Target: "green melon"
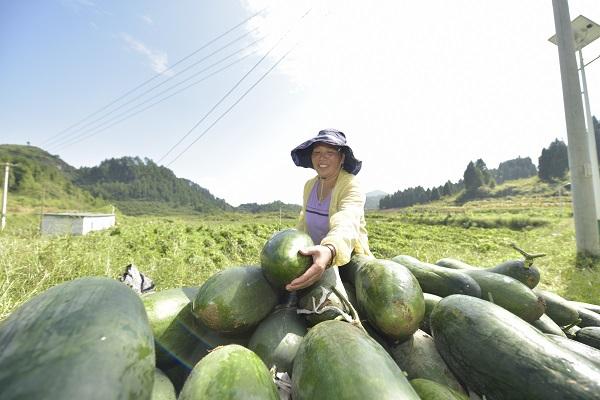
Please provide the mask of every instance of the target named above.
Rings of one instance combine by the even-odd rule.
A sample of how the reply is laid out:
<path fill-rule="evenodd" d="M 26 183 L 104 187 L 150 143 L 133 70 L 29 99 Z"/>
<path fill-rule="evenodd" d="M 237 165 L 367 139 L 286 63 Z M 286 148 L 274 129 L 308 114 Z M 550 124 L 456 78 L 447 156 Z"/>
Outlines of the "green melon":
<path fill-rule="evenodd" d="M 421 378 L 430 380 L 446 386 L 460 393 L 465 393 L 465 391 L 454 374 L 451 371 L 435 347 L 434 341 L 432 337 L 421 330 L 417 330 L 410 339 L 402 343 L 391 346 L 390 353 L 400 368 L 407 374 L 407 378 L 411 380 Z"/>
<path fill-rule="evenodd" d="M 321 322 L 311 329 L 304 338 L 294 361 L 292 380 L 292 398 L 296 400 L 331 399 L 348 399 L 365 400 L 369 399 L 386 400 L 415 400 L 419 399 L 401 370 L 384 348 L 362 330 L 346 322 L 333 320 Z"/>
<path fill-rule="evenodd" d="M 417 280 L 407 268 L 400 264 L 387 260 L 374 259 L 367 262 L 357 270 L 355 286 L 357 300 L 360 314 L 368 319 L 371 324 L 381 333 L 391 339 L 401 341 L 408 339 L 418 328 L 424 316 L 425 310 L 425 302 L 422 290 Z"/>
<path fill-rule="evenodd" d="M 227 345 L 216 349 L 203 359 L 195 366 L 187 380 L 179 396 L 179 400 L 213 399 L 242 400 L 279 400 L 277 389 L 269 371 L 259 357 L 250 350 L 238 345 Z"/>
<path fill-rule="evenodd" d="M 566 337 L 565 333 L 562 331 L 561 327 L 554 322 L 547 314 L 543 314 L 538 320 L 531 322 L 531 324 L 542 332 L 548 334 L 552 334 L 560 336 Z"/>
<path fill-rule="evenodd" d="M 488 399 L 529 400 L 597 399 L 600 392 L 600 369 L 588 360 L 553 342 L 545 335 L 517 316 L 497 305 L 474 297 L 459 295 L 452 295 L 441 300 L 435 308 L 431 316 L 431 326 L 436 347 L 453 372 L 472 390 Z"/>
<path fill-rule="evenodd" d="M 176 392 L 173 384 L 167 376 L 159 369 L 155 369 L 155 374 L 154 383 L 153 387 L 151 400 L 176 400 Z"/>
<path fill-rule="evenodd" d="M 150 399 L 154 378 L 154 346 L 152 332 L 142 302 L 137 294 L 125 285 L 113 279 L 98 277 L 76 279 L 53 287 L 36 296 L 15 310 L 0 326 L 0 398 L 4 400 L 19 399 L 43 399 L 47 400 L 82 399 Z"/>
<path fill-rule="evenodd" d="M 410 380 L 410 383 L 418 394 L 422 400 L 470 400 L 465 394 L 454 390 L 449 387 L 431 380 L 420 378 Z"/>
<path fill-rule="evenodd" d="M 308 234 L 294 229 L 287 229 L 275 233 L 265 244 L 260 255 L 261 265 L 264 273 L 270 283 L 276 287 L 281 288 L 303 274 L 312 264 L 312 257 L 300 254 L 299 250 L 315 245 Z"/>
<path fill-rule="evenodd" d="M 198 293 L 199 287 L 187 287 L 183 288 L 174 288 L 142 295 L 142 298 L 154 336 L 156 352 L 156 366 L 162 369 L 167 369 L 177 364 L 183 365 L 189 372 L 195 364 L 211 350 L 218 346 L 234 343 L 244 345 L 248 342 L 249 334 L 232 336 L 226 336 L 208 328 L 191 313 L 192 302 Z"/>
<path fill-rule="evenodd" d="M 425 313 L 423 318 L 418 328 L 431 335 L 430 316 L 434 308 L 437 304 L 442 298 L 442 297 L 432 294 L 424 292 L 425 308 Z"/>
<path fill-rule="evenodd" d="M 277 303 L 278 297 L 275 291 L 265 278 L 260 267 L 252 266 L 229 267 L 209 277 L 200 288 L 192 306 L 192 313 L 207 327 L 218 332 L 229 334 L 241 334 L 253 328 L 270 313 Z"/>
<path fill-rule="evenodd" d="M 293 360 L 304 335 L 306 334 L 307 330 L 306 324 L 303 318 L 297 314 L 295 307 L 282 307 L 277 309 L 259 324 L 249 341 L 248 348 L 256 353 L 263 361 L 268 368 L 275 366 L 278 372 L 288 372 L 291 376 Z"/>

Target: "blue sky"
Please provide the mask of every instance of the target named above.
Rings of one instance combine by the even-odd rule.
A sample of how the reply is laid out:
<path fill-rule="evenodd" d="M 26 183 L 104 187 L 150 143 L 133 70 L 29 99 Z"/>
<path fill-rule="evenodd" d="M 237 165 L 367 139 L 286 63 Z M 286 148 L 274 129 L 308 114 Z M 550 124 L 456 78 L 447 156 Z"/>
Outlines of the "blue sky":
<path fill-rule="evenodd" d="M 332 127 L 345 131 L 356 155 L 363 160 L 362 183 L 367 191 L 379 189 L 389 192 L 415 185 L 432 186 L 460 178 L 468 161 L 482 157 L 491 169 L 506 159 L 529 156 L 536 164 L 542 148 L 557 137 L 566 140 L 557 48 L 546 40 L 555 32 L 551 1 L 392 1 L 366 2 L 343 0 L 271 2 L 259 0 L 178 1 L 8 0 L 0 1 L 0 143 L 37 144 L 75 166 L 92 166 L 108 158 L 129 155 L 158 160 L 183 137 L 288 30 L 288 34 L 223 103 L 163 161 L 168 163 L 193 140 L 199 140 L 169 167 L 179 176 L 193 180 L 230 203 L 282 201 L 300 203 L 303 183 L 314 172 L 294 166 L 289 155 L 291 149 L 323 128 Z M 262 37 L 260 44 L 229 59 L 240 62 L 152 108 L 77 143 L 73 140 L 95 133 L 92 129 L 129 106 L 86 128 L 59 133 L 160 72 L 165 72 L 143 88 L 147 89 L 171 77 L 170 82 L 139 99 L 138 103 L 184 79 L 193 73 Z M 587 67 L 592 112 L 600 116 L 600 60 Z M 580 14 L 600 23 L 600 3 L 596 0 L 570 0 L 571 19 Z M 268 5 L 268 10 L 168 72 L 163 70 Z M 294 50 L 202 138 L 197 138 L 294 44 Z M 185 73 L 173 75 L 237 37 L 249 33 L 243 39 Z M 583 49 L 586 61 L 600 55 L 600 40 Z M 110 112 L 110 107 L 84 123 Z M 142 89 L 122 101 L 135 97 Z M 300 16 L 312 9 L 302 21 Z"/>

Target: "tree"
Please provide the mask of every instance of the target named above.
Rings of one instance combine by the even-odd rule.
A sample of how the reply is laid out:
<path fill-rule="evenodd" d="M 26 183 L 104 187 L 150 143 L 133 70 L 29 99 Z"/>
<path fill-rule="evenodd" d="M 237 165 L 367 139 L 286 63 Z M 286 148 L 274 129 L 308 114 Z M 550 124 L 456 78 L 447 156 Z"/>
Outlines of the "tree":
<path fill-rule="evenodd" d="M 468 165 L 464 173 L 464 182 L 465 188 L 467 192 L 471 192 L 476 190 L 484 184 L 483 176 L 480 170 L 476 168 L 475 164 L 471 161 Z"/>
<path fill-rule="evenodd" d="M 500 163 L 496 171 L 495 176 L 497 182 L 501 183 L 508 180 L 512 180 L 530 177 L 537 174 L 537 169 L 529 157 L 524 158 L 518 157 L 516 159 L 508 160 Z"/>
<path fill-rule="evenodd" d="M 442 194 L 444 196 L 449 196 L 453 194 L 454 193 L 453 188 L 451 181 L 448 180 L 444 185 L 443 187 Z"/>
<path fill-rule="evenodd" d="M 540 179 L 548 181 L 557 178 L 563 178 L 568 170 L 569 169 L 568 162 L 568 154 L 566 145 L 562 140 L 555 139 L 548 148 L 544 148 L 538 160 L 538 175 Z"/>
<path fill-rule="evenodd" d="M 484 161 L 480 158 L 480 159 L 476 160 L 475 166 L 481 173 L 484 185 L 489 186 L 492 179 L 492 177 Z"/>

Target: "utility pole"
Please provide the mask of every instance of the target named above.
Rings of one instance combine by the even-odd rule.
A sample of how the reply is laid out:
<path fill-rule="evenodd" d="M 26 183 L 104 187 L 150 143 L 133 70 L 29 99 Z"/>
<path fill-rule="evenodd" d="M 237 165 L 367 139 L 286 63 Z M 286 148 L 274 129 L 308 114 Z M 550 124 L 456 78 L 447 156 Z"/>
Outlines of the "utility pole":
<path fill-rule="evenodd" d="M 6 212 L 7 204 L 8 182 L 9 174 L 9 170 L 10 166 L 14 166 L 17 164 L 10 164 L 9 162 L 5 162 L 5 166 L 4 183 L 3 187 L 2 208 L 2 212 L 0 226 L 0 231 L 4 230 L 6 223 L 6 218 L 7 210 Z"/>
<path fill-rule="evenodd" d="M 568 143 L 568 153 L 572 192 L 573 211 L 575 227 L 577 252 L 585 255 L 600 256 L 600 235 L 598 229 L 593 182 L 592 178 L 593 174 L 589 145 L 585 123 L 579 78 L 575 53 L 574 35 L 572 29 L 567 0 L 552 0 L 559 57 Z"/>

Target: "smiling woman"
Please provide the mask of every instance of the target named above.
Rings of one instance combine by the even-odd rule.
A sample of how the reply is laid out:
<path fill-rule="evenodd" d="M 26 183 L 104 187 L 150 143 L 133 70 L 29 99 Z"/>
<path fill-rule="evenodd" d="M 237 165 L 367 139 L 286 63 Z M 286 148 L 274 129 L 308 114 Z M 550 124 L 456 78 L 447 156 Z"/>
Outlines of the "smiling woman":
<path fill-rule="evenodd" d="M 326 269 L 331 266 L 341 266 L 348 263 L 352 254 L 372 255 L 369 249 L 364 213 L 365 195 L 356 178 L 356 174 L 361 170 L 362 162 L 356 159 L 351 148 L 347 144 L 345 134 L 337 129 L 321 130 L 317 136 L 297 146 L 291 153 L 292 159 L 297 166 L 312 168 L 317 172 L 317 176 L 311 179 L 305 184 L 303 206 L 297 228 L 308 233 L 317 245 L 302 249 L 301 253 L 312 256 L 314 262 L 305 273 L 286 286 L 289 291 L 301 289 L 309 286 L 319 280 Z"/>

